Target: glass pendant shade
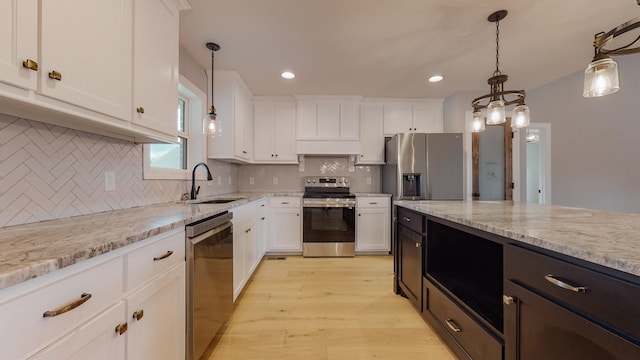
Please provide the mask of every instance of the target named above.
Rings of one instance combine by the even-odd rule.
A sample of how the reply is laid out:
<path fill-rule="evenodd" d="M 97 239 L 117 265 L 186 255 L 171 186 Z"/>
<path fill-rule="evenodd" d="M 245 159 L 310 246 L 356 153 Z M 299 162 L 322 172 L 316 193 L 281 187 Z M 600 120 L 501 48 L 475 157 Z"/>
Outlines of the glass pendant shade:
<path fill-rule="evenodd" d="M 473 113 L 472 127 L 472 132 L 477 133 L 477 132 L 481 132 L 485 130 L 485 124 L 484 119 L 482 115 L 479 111 L 477 111 Z"/>
<path fill-rule="evenodd" d="M 211 108 L 208 113 L 203 119 L 203 126 L 202 130 L 204 135 L 212 136 L 216 136 L 216 135 L 219 125 L 218 126 L 217 116 L 214 108 Z"/>
<path fill-rule="evenodd" d="M 513 111 L 512 124 L 511 123 L 512 128 L 520 128 L 527 127 L 530 122 L 529 109 L 526 105 L 522 104 L 516 106 Z"/>
<path fill-rule="evenodd" d="M 609 58 L 604 58 L 590 63 L 585 71 L 583 97 L 597 97 L 606 95 L 617 92 L 620 88 L 619 83 L 617 64 L 615 61 Z"/>
<path fill-rule="evenodd" d="M 505 105 L 504 101 L 500 100 L 493 100 L 488 104 L 487 109 L 487 125 L 497 125 L 506 122 L 505 109 Z"/>

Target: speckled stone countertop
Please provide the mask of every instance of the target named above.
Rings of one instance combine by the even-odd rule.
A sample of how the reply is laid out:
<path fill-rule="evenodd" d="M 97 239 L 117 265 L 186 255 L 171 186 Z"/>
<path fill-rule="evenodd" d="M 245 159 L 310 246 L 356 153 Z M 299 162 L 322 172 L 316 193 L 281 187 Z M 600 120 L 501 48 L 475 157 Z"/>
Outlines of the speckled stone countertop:
<path fill-rule="evenodd" d="M 205 197 L 198 200 L 240 198 L 243 199 L 223 204 L 169 203 L 93 214 L 29 224 L 0 228 L 0 290 L 25 281 L 97 256 L 164 232 L 171 230 L 230 209 L 234 207 L 268 196 L 302 196 L 302 191 L 293 193 L 236 193 Z"/>
<path fill-rule="evenodd" d="M 395 201 L 394 204 L 451 221 L 539 247 L 584 260 L 640 277 L 640 214 L 633 214 L 556 206 L 507 202 L 413 201 Z"/>

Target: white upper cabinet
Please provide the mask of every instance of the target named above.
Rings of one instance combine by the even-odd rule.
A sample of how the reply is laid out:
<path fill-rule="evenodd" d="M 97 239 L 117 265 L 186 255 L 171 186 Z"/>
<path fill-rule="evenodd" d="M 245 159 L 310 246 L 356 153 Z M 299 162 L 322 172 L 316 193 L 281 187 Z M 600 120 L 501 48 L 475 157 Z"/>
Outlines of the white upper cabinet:
<path fill-rule="evenodd" d="M 393 103 L 391 98 L 390 101 L 384 103 L 384 135 L 391 136 L 397 133 L 406 133 L 410 132 L 423 133 L 436 133 L 443 132 L 443 123 L 442 100 L 438 99 L 420 101 L 396 99 Z"/>
<path fill-rule="evenodd" d="M 38 37 L 38 0 L 0 0 L 0 81 L 26 89 L 36 89 L 37 85 Z"/>
<path fill-rule="evenodd" d="M 40 92 L 47 96 L 124 120 L 131 120 L 132 48 L 132 11 L 131 0 L 59 0 L 57 1 L 41 1 L 40 64 L 39 63 Z"/>
<path fill-rule="evenodd" d="M 176 138 L 175 118 L 178 93 L 178 11 L 188 9 L 188 3 L 182 0 L 113 0 L 109 1 L 91 0 L 0 0 L 0 103 L 3 113 L 42 122 L 136 142 L 174 142 Z"/>
<path fill-rule="evenodd" d="M 356 160 L 358 164 L 384 164 L 384 143 L 383 120 L 383 104 L 374 104 L 364 103 L 361 105 L 360 126 L 360 137 L 361 151 Z"/>
<path fill-rule="evenodd" d="M 134 24 L 133 69 L 134 82 L 133 95 L 133 121 L 142 126 L 176 136 L 176 111 L 177 107 L 179 71 L 178 67 L 179 55 L 179 15 L 178 10 L 171 1 L 163 0 L 134 0 Z"/>
<path fill-rule="evenodd" d="M 254 97 L 254 162 L 259 163 L 263 162 L 270 163 L 297 163 L 296 146 L 296 107 L 295 102 L 291 99 L 262 98 Z"/>
<path fill-rule="evenodd" d="M 359 140 L 359 115 L 360 97 L 354 97 L 307 96 L 295 96 L 298 100 L 297 115 L 297 140 Z"/>
<path fill-rule="evenodd" d="M 247 163 L 251 161 L 253 156 L 253 108 L 251 100 L 252 94 L 239 75 L 233 71 L 222 71 L 215 71 L 214 78 L 214 99 L 218 117 L 218 135 L 208 138 L 208 158 L 223 160 L 234 162 Z"/>

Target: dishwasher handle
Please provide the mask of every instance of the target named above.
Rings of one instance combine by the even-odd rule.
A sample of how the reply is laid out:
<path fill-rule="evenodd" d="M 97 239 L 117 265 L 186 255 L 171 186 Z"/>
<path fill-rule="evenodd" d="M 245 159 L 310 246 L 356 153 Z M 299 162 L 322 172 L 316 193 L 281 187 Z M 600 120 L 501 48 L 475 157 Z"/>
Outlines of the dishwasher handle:
<path fill-rule="evenodd" d="M 211 237 L 216 234 L 221 233 L 230 228 L 232 228 L 233 224 L 231 222 L 227 222 L 222 225 L 212 229 L 197 236 L 189 239 L 191 243 L 195 245 L 196 244 Z"/>

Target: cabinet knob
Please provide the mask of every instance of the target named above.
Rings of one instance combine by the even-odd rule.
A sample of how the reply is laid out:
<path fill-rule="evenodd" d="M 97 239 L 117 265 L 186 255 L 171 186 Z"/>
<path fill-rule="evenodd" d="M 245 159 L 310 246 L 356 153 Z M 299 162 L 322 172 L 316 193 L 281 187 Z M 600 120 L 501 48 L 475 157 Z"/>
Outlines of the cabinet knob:
<path fill-rule="evenodd" d="M 295 215 L 299 217 L 299 213 L 298 213 Z"/>
<path fill-rule="evenodd" d="M 248 152 L 243 150 L 242 153 L 244 154 L 248 154 L 246 153 Z"/>
<path fill-rule="evenodd" d="M 420 243 L 416 243 L 415 245 L 417 249 L 418 248 L 420 247 Z"/>
<path fill-rule="evenodd" d="M 275 157 L 278 157 L 278 154 L 275 154 Z"/>
<path fill-rule="evenodd" d="M 271 154 L 271 157 L 274 157 L 274 154 Z"/>
<path fill-rule="evenodd" d="M 26 59 L 22 64 L 24 68 L 26 68 L 30 70 L 37 71 L 38 69 L 38 63 L 30 59 Z"/>
<path fill-rule="evenodd" d="M 128 329 L 128 325 L 125 321 L 125 323 L 117 325 L 115 328 L 115 332 L 119 334 L 119 335 L 123 335 Z"/>
<path fill-rule="evenodd" d="M 51 79 L 58 81 L 61 81 L 62 77 L 62 75 L 60 72 L 53 70 L 52 71 L 48 73 L 48 77 Z"/>
<path fill-rule="evenodd" d="M 143 107 L 138 107 L 137 109 L 136 107 L 136 112 L 140 114 L 144 114 L 145 111 Z"/>
<path fill-rule="evenodd" d="M 503 296 L 503 303 L 506 305 L 512 305 L 514 302 L 514 298 L 510 296 L 504 295 Z"/>
<path fill-rule="evenodd" d="M 360 218 L 361 214 L 361 213 L 359 213 L 358 215 Z"/>
<path fill-rule="evenodd" d="M 265 220 L 265 217 L 261 217 L 261 220 Z"/>
<path fill-rule="evenodd" d="M 411 218 L 405 217 L 402 218 L 407 222 L 410 222 L 411 220 Z"/>
<path fill-rule="evenodd" d="M 138 321 L 142 319 L 144 315 L 144 310 L 142 309 L 139 310 L 134 312 L 132 317 Z"/>

